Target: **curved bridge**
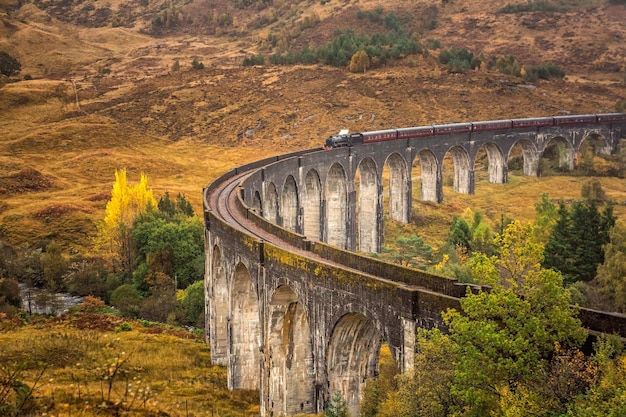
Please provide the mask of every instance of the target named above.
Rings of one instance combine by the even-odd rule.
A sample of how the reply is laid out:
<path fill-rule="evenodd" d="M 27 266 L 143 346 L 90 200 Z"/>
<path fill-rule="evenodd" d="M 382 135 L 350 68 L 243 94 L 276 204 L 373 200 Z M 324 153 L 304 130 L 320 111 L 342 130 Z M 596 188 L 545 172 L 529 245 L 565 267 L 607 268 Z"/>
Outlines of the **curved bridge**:
<path fill-rule="evenodd" d="M 417 328 L 442 327 L 441 310 L 456 308 L 469 285 L 446 278 L 382 262 L 359 253 L 379 251 L 383 243 L 383 214 L 386 209 L 392 219 L 408 223 L 411 216 L 413 178 L 420 178 L 422 200 L 442 201 L 443 162 L 446 155 L 452 155 L 454 191 L 472 194 L 474 187 L 474 167 L 481 152 L 487 155 L 489 181 L 499 183 L 507 181 L 507 164 L 515 149 L 520 149 L 525 175 L 537 175 L 538 159 L 553 141 L 561 143 L 561 164 L 574 167 L 574 156 L 586 140 L 592 141 L 596 152 L 610 153 L 616 149 L 619 138 L 626 136 L 626 119 L 541 127 L 510 128 L 377 142 L 326 151 L 309 150 L 271 158 L 237 168 L 220 177 L 204 190 L 206 269 L 206 330 L 213 362 L 227 366 L 229 389 L 259 389 L 262 416 L 279 416 L 321 412 L 336 390 L 342 394 L 352 415 L 356 417 L 366 379 L 377 374 L 380 343 L 387 342 L 401 372 L 412 368 Z M 582 309 L 580 316 L 589 331 L 613 333 L 626 337 L 626 316 Z"/>

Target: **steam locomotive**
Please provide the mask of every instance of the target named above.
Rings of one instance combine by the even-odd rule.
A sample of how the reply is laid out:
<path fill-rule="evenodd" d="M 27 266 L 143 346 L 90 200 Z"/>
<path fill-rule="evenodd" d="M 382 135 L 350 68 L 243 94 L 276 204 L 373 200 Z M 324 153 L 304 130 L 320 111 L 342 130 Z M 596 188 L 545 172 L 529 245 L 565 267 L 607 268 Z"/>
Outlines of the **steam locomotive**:
<path fill-rule="evenodd" d="M 513 129 L 523 129 L 553 126 L 615 122 L 626 122 L 626 113 L 611 113 L 609 114 L 597 114 L 575 115 L 513 119 L 434 125 L 375 131 L 349 134 L 347 130 L 340 131 L 338 135 L 327 137 L 323 149 L 330 149 L 384 141 L 455 134 Z"/>

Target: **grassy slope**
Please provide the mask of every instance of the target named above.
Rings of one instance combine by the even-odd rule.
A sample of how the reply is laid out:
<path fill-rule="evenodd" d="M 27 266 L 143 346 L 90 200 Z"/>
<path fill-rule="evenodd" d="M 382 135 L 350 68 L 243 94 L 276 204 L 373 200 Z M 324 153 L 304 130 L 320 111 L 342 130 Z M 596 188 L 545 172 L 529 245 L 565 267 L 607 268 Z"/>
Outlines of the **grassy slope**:
<path fill-rule="evenodd" d="M 553 114 L 609 112 L 617 100 L 624 97 L 623 73 L 604 70 L 624 58 L 625 48 L 619 39 L 626 31 L 619 22 L 625 8 L 607 6 L 599 0 L 580 1 L 567 13 L 499 15 L 493 12 L 504 4 L 496 0 L 473 5 L 375 1 L 329 4 L 298 2 L 290 5 L 278 2 L 268 10 L 229 9 L 235 18 L 235 27 L 211 36 L 191 24 L 159 39 L 138 32 L 150 19 L 136 19 L 134 27 L 84 27 L 57 20 L 65 15 L 43 12 L 30 3 L 19 8 L 9 0 L 1 0 L 0 47 L 16 55 L 23 64 L 22 74 L 30 74 L 37 79 L 6 85 L 0 89 L 0 177 L 9 190 L 0 195 L 1 236 L 17 246 L 51 238 L 80 251 L 88 251 L 95 227 L 103 212 L 115 169 L 127 167 L 131 182 L 144 171 L 157 195 L 167 190 L 186 193 L 198 213 L 201 209 L 201 190 L 213 177 L 239 164 L 276 153 L 319 146 L 322 138 L 344 127 L 354 131 L 433 123 Z M 416 65 L 409 68 L 406 61 L 364 74 L 351 74 L 342 69 L 313 66 L 240 68 L 241 57 L 257 51 L 258 39 L 280 31 L 279 22 L 256 31 L 246 26 L 262 13 L 281 15 L 294 35 L 293 45 L 320 45 L 330 39 L 333 29 L 364 26 L 355 13 L 378 6 L 395 13 L 417 28 L 420 12 L 427 9 L 438 24 L 436 29 L 422 33 L 422 38 L 440 38 L 443 46 L 466 46 L 483 53 L 512 53 L 528 65 L 552 59 L 567 70 L 567 81 L 539 82 L 533 88 L 519 87 L 519 80 L 494 73 L 475 72 L 450 74 L 437 67 L 432 58 L 410 57 Z M 31 191 L 11 191 L 23 181 L 18 174 L 26 169 L 36 169 L 51 185 Z M 443 219 L 448 215 L 447 205 L 474 204 L 480 206 L 484 199 L 446 194 Z M 297 30 L 295 22 L 314 11 L 322 21 L 312 28 Z M 488 207 L 505 207 L 511 196 L 491 192 Z M 187 5 L 183 12 L 209 10 L 209 0 Z M 205 63 L 205 70 L 192 71 L 189 64 L 195 56 Z M 536 192 L 527 192 L 528 200 L 515 205 L 529 207 L 539 198 Z M 179 74 L 169 71 L 175 59 L 182 63 Z M 580 186 L 574 185 L 564 194 L 578 194 Z M 150 2 L 149 10 L 157 10 L 158 3 Z M 119 1 L 110 6 L 117 11 Z"/>
<path fill-rule="evenodd" d="M 35 415 L 111 415 L 119 413 L 125 415 L 218 415 L 223 417 L 259 414 L 258 392 L 250 391 L 229 392 L 226 385 L 226 368 L 219 366 L 212 366 L 210 362 L 210 349 L 203 339 L 186 331 L 172 329 L 165 326 L 134 321 L 125 322 L 117 317 L 81 313 L 50 320 L 38 319 L 30 325 L 11 328 L 9 321 L 3 321 L 0 334 L 0 368 L 3 372 L 23 367 L 16 379 L 36 388 L 32 394 L 36 399 Z M 108 389 L 108 381 L 112 381 L 110 395 Z M 9 398 L 8 404 L 13 404 L 13 399 Z"/>

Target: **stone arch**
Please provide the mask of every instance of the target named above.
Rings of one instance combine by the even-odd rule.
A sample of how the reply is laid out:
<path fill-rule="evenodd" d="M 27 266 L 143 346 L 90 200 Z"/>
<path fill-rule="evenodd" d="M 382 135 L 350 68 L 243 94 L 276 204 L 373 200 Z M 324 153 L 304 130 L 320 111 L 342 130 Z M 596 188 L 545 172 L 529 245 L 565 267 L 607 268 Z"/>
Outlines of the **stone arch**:
<path fill-rule="evenodd" d="M 266 365 L 269 371 L 268 401 L 274 416 L 285 416 L 297 414 L 307 414 L 315 412 L 315 371 L 314 366 L 311 334 L 307 316 L 303 305 L 290 287 L 282 285 L 274 293 L 269 304 L 268 343 L 268 361 Z"/>
<path fill-rule="evenodd" d="M 293 176 L 289 175 L 285 181 L 282 194 L 280 210 L 281 210 L 282 226 L 293 231 L 297 231 L 298 219 L 298 209 L 299 205 L 298 196 L 298 192 L 296 182 Z"/>
<path fill-rule="evenodd" d="M 611 144 L 601 135 L 594 132 L 588 132 L 582 139 L 575 151 L 575 167 L 583 170 L 588 175 L 593 175 L 595 172 L 594 160 L 597 155 L 611 155 Z"/>
<path fill-rule="evenodd" d="M 545 162 L 552 154 L 556 153 L 556 158 L 558 158 L 558 169 L 573 170 L 574 168 L 574 150 L 570 142 L 565 138 L 561 136 L 554 136 L 546 142 L 542 152 L 539 167 L 539 175 L 542 175 L 543 166 L 545 166 Z"/>
<path fill-rule="evenodd" d="M 407 165 L 405 159 L 400 155 L 396 153 L 392 153 L 387 159 L 385 165 L 388 169 L 388 210 L 389 216 L 392 220 L 404 223 L 408 223 L 409 219 L 409 207 L 408 203 L 409 189 L 409 184 L 407 170 Z"/>
<path fill-rule="evenodd" d="M 378 359 L 382 337 L 370 319 L 359 313 L 348 313 L 337 322 L 333 330 L 327 350 L 327 371 L 329 386 L 328 394 L 330 399 L 338 390 L 347 404 L 349 415 L 359 416 L 359 406 L 364 390 L 366 379 L 377 375 Z"/>
<path fill-rule="evenodd" d="M 347 207 L 348 199 L 346 174 L 343 168 L 339 163 L 334 163 L 329 170 L 324 192 L 326 204 L 325 216 L 326 220 L 326 238 L 328 243 L 339 247 L 343 249 L 347 248 Z"/>
<path fill-rule="evenodd" d="M 469 155 L 465 149 L 460 146 L 452 146 L 447 153 L 452 157 L 453 167 L 453 188 L 454 192 L 465 194 L 472 194 L 472 179 L 471 174 L 472 174 Z"/>
<path fill-rule="evenodd" d="M 359 164 L 357 171 L 357 175 L 355 187 L 358 195 L 356 215 L 358 231 L 357 238 L 357 250 L 369 253 L 378 251 L 378 229 L 379 221 L 378 217 L 380 205 L 379 202 L 379 185 L 376 163 L 370 158 L 364 158 Z"/>
<path fill-rule="evenodd" d="M 253 211 L 255 211 L 258 215 L 262 216 L 263 214 L 261 197 L 259 191 L 255 191 L 252 199 L 252 203 L 251 207 Z"/>
<path fill-rule="evenodd" d="M 508 170 L 511 170 L 510 164 L 512 160 L 518 156 L 517 154 L 523 158 L 523 174 L 527 176 L 538 176 L 539 158 L 539 154 L 535 145 L 532 141 L 525 139 L 516 142 L 510 149 L 507 156 Z M 518 150 L 521 149 L 521 152 Z"/>
<path fill-rule="evenodd" d="M 419 152 L 418 157 L 413 163 L 418 162 L 420 171 L 418 175 L 412 174 L 412 182 L 419 177 L 420 183 L 420 200 L 425 201 L 439 202 L 439 195 L 438 190 L 440 185 L 439 174 L 439 165 L 435 156 L 430 150 L 423 150 Z"/>
<path fill-rule="evenodd" d="M 231 290 L 230 340 L 231 351 L 230 355 L 231 373 L 229 377 L 229 389 L 259 389 L 260 383 L 260 350 L 261 330 L 259 314 L 258 298 L 249 272 L 244 264 L 238 263 L 235 269 Z"/>
<path fill-rule="evenodd" d="M 211 358 L 214 363 L 226 366 L 228 357 L 228 331 L 229 305 L 228 284 L 220 248 L 215 245 L 213 252 L 211 269 L 212 285 L 211 291 L 212 295 L 212 309 L 209 314 L 214 337 L 211 341 Z"/>
<path fill-rule="evenodd" d="M 504 167 L 504 158 L 501 149 L 495 144 L 490 142 L 483 145 L 480 149 L 485 151 L 487 157 L 488 179 L 490 183 L 496 183 L 500 184 L 506 182 L 506 177 Z M 474 161 L 474 171 L 476 171 L 476 158 Z"/>
<path fill-rule="evenodd" d="M 305 178 L 305 187 L 303 201 L 304 214 L 303 225 L 303 231 L 307 238 L 313 240 L 320 240 L 321 238 L 321 183 L 319 175 L 317 171 L 310 169 Z"/>
<path fill-rule="evenodd" d="M 268 186 L 265 195 L 266 195 L 264 207 L 265 209 L 263 215 L 267 220 L 275 224 L 278 224 L 279 207 L 278 206 L 278 193 L 275 185 L 272 181 Z"/>

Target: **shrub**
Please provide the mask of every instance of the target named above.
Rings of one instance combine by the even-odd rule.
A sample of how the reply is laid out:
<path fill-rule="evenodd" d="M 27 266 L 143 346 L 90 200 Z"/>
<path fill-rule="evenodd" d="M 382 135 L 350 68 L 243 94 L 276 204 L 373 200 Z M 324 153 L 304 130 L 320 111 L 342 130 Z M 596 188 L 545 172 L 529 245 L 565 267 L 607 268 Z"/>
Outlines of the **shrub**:
<path fill-rule="evenodd" d="M 263 65 L 265 62 L 265 57 L 261 54 L 257 54 L 259 55 L 253 55 L 249 57 L 244 58 L 242 65 L 244 66 L 248 66 Z"/>
<path fill-rule="evenodd" d="M 362 51 L 357 52 L 352 56 L 351 61 L 348 69 L 352 72 L 366 72 L 370 65 L 370 60 L 368 54 L 364 50 L 360 50 Z"/>
<path fill-rule="evenodd" d="M 194 59 L 192 62 L 192 68 L 195 69 L 203 69 L 204 67 L 203 63 L 197 60 L 199 59 L 195 58 Z"/>
<path fill-rule="evenodd" d="M 451 48 L 440 51 L 438 61 L 442 64 L 446 65 L 450 70 L 455 71 L 462 69 L 474 69 L 479 67 L 482 61 L 481 57 L 476 56 L 471 52 L 465 48 L 458 49 Z"/>
<path fill-rule="evenodd" d="M 557 78 L 562 79 L 565 75 L 564 71 L 559 67 L 551 63 L 550 63 L 539 66 L 534 66 L 529 68 L 525 70 L 524 78 L 530 81 L 535 81 L 539 79 L 543 79 L 548 80 L 548 79 Z"/>
<path fill-rule="evenodd" d="M 8 76 L 12 76 L 18 74 L 21 70 L 21 64 L 14 58 L 10 55 L 4 51 L 0 51 L 0 74 Z"/>

